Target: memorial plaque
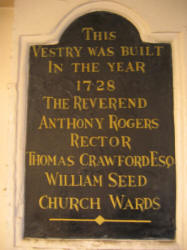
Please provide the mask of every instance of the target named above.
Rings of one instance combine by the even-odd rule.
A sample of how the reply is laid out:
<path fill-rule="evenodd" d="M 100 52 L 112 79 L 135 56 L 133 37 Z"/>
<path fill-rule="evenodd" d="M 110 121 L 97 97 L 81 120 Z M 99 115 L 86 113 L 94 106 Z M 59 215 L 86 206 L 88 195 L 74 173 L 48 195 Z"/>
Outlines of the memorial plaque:
<path fill-rule="evenodd" d="M 25 237 L 81 239 L 173 239 L 175 235 L 175 168 L 172 69 L 172 53 L 170 44 L 162 43 L 147 43 L 142 41 L 138 30 L 127 19 L 115 14 L 99 11 L 84 15 L 72 22 L 62 35 L 58 44 L 52 45 L 34 45 L 30 47 L 26 150 L 25 163 L 25 224 L 24 233 Z"/>

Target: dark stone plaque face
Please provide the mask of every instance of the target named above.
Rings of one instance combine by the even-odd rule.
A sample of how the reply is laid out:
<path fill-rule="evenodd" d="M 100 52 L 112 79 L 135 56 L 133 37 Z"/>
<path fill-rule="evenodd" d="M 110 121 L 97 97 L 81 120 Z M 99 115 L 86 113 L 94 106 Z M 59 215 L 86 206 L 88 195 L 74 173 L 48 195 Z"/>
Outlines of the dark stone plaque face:
<path fill-rule="evenodd" d="M 54 45 L 35 45 L 30 47 L 27 134 L 26 150 L 25 197 L 25 223 L 24 236 L 28 237 L 51 238 L 49 237 L 64 238 L 143 239 L 173 239 L 175 234 L 175 169 L 174 144 L 173 99 L 171 45 L 163 43 L 148 43 L 142 42 L 138 31 L 131 23 L 122 17 L 115 14 L 104 12 L 95 12 L 83 16 L 74 21 L 63 34 L 58 44 Z"/>

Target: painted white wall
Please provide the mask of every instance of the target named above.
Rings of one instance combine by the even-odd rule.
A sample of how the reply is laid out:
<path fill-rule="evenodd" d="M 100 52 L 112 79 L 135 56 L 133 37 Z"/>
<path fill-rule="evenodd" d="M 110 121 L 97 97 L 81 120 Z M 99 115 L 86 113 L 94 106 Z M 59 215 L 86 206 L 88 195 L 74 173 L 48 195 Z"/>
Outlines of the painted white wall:
<path fill-rule="evenodd" d="M 179 249 L 186 250 L 187 248 L 187 176 L 187 166 L 185 157 L 187 153 L 187 77 L 186 69 L 187 67 L 187 0 L 116 0 L 112 1 L 82 0 L 16 0 L 14 9 L 15 13 L 14 26 L 14 39 L 11 38 L 11 27 L 13 20 L 13 9 L 9 8 L 0 8 L 0 53 L 1 57 L 0 64 L 0 115 L 1 125 L 0 133 L 1 137 L 0 151 L 0 249 L 11 250 L 15 249 L 26 250 L 38 248 L 49 249 L 140 249 Z M 60 33 L 68 23 L 74 19 L 76 15 L 100 8 L 107 9 L 112 9 L 123 14 L 136 24 L 141 29 L 142 37 L 146 40 L 158 40 L 171 41 L 173 48 L 175 111 L 176 141 L 177 179 L 177 237 L 176 242 L 148 242 L 106 241 L 81 241 L 71 242 L 67 241 L 25 240 L 22 239 L 23 214 L 23 171 L 24 169 L 22 156 L 24 151 L 24 125 L 22 121 L 25 116 L 25 105 L 26 99 L 22 98 L 27 84 L 26 77 L 28 44 L 33 42 L 56 41 L 60 35 Z"/>
<path fill-rule="evenodd" d="M 14 166 L 9 164 L 9 157 L 14 157 L 9 155 L 8 142 L 9 127 L 9 123 L 12 122 L 15 124 L 15 119 L 11 121 L 11 117 L 14 116 L 15 110 L 11 104 L 11 92 L 10 88 L 11 76 L 11 70 L 10 66 L 11 58 L 12 33 L 13 15 L 13 9 L 4 7 L 5 8 L 0 8 L 0 71 L 0 139 L 0 201 L 0 249 L 11 249 L 13 239 L 9 237 L 10 233 L 10 229 L 12 232 L 12 211 L 13 205 L 12 203 L 13 189 L 10 189 L 10 183 L 12 183 L 12 177 L 11 173 Z"/>

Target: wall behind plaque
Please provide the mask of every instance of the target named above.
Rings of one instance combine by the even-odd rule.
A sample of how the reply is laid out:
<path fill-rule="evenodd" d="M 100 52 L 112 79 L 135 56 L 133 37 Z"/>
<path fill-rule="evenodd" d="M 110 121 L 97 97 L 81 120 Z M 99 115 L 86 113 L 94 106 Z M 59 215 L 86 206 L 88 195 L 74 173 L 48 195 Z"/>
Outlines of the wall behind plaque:
<path fill-rule="evenodd" d="M 1 41 L 1 55 L 6 58 L 1 60 L 0 90 L 1 112 L 1 144 L 0 148 L 1 154 L 1 166 L 0 185 L 1 205 L 0 248 L 9 250 L 16 249 L 14 240 L 15 226 L 15 218 L 17 207 L 15 210 L 15 171 L 15 136 L 16 130 L 15 126 L 16 122 L 16 104 L 15 100 L 17 96 L 16 88 L 16 84 L 18 80 L 17 70 L 19 69 L 19 64 L 18 41 L 22 35 L 45 34 L 51 32 L 62 17 L 79 4 L 85 3 L 87 1 L 74 1 L 46 0 L 45 3 L 41 0 L 17 0 L 15 5 L 14 38 L 14 45 L 11 38 L 11 25 L 13 17 L 13 9 L 0 9 Z M 181 141 L 181 145 L 178 144 L 176 150 L 178 161 L 181 166 L 181 173 L 178 173 L 179 179 L 178 183 L 184 183 L 178 186 L 180 197 L 178 195 L 178 201 L 183 199 L 186 181 L 182 179 L 185 175 L 186 171 L 183 167 L 185 163 L 182 158 L 186 150 L 183 143 L 186 141 L 185 130 L 181 131 L 180 127 L 184 128 L 187 101 L 186 94 L 186 75 L 184 71 L 187 65 L 187 48 L 183 45 L 187 43 L 187 34 L 186 30 L 187 22 L 186 16 L 187 2 L 183 0 L 150 1 L 146 0 L 139 1 L 135 0 L 118 1 L 132 10 L 144 19 L 145 22 L 149 24 L 152 32 L 179 32 L 180 40 L 181 57 L 178 62 L 180 66 L 180 79 L 177 75 L 177 80 L 180 87 L 180 91 L 176 85 L 175 95 L 181 98 L 181 103 L 176 108 L 177 129 L 176 133 L 177 139 Z M 185 236 L 187 222 L 184 211 L 187 206 L 185 199 L 181 204 L 180 214 L 177 218 L 181 221 L 180 226 L 178 230 L 180 249 L 187 249 L 187 243 Z M 10 47 L 12 43 L 14 56 L 11 61 L 12 65 L 12 70 L 10 70 Z M 119 243 L 118 248 L 123 250 L 123 246 Z M 29 246 L 33 243 L 28 243 L 28 249 L 33 249 Z M 20 249 L 27 249 L 21 245 Z M 24 205 L 18 202 L 18 206 Z M 101 243 L 98 247 L 104 247 Z M 177 121 L 182 117 L 181 122 Z M 179 94 L 182 93 L 182 98 Z"/>

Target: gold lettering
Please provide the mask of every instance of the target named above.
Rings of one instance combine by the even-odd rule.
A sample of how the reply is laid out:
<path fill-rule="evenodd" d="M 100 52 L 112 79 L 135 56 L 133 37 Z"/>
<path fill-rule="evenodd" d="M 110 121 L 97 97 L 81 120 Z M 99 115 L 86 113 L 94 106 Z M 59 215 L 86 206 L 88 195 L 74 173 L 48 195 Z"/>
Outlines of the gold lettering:
<path fill-rule="evenodd" d="M 83 63 L 75 62 L 77 63 L 72 63 L 71 65 L 73 66 L 73 70 L 75 73 L 80 72 L 100 72 L 100 64 L 99 62 Z"/>
<path fill-rule="evenodd" d="M 102 57 L 109 56 L 113 56 L 114 54 L 114 47 L 106 47 L 108 48 L 100 47 L 88 47 L 89 56 L 95 56 L 99 57 L 104 56 Z"/>
<path fill-rule="evenodd" d="M 120 47 L 121 51 L 121 56 L 149 56 L 147 57 L 154 56 L 161 56 L 161 50 L 165 47 L 163 46 L 156 45 L 151 47 L 149 46 L 138 46 L 140 47 L 136 46 L 135 47 L 131 46 L 122 46 Z"/>
<path fill-rule="evenodd" d="M 123 194 L 119 196 L 118 195 L 114 196 L 113 194 L 109 194 L 109 199 L 113 208 L 115 209 L 128 210 L 126 209 L 135 210 L 139 210 L 142 212 L 144 212 L 146 210 L 151 210 L 149 209 L 156 210 L 160 209 L 160 202 L 159 204 L 160 198 L 158 197 L 152 197 L 154 198 L 146 197 L 136 197 L 131 199 L 127 197 L 127 196 Z"/>
<path fill-rule="evenodd" d="M 48 72 L 51 73 L 56 73 L 63 72 L 63 64 L 62 63 L 58 64 L 53 62 L 54 61 L 49 60 L 48 63 Z"/>
<path fill-rule="evenodd" d="M 55 98 L 51 96 L 44 96 L 41 98 L 45 101 L 45 105 L 46 109 L 53 109 L 57 110 L 55 109 L 69 110 L 70 108 L 70 99 L 68 98 Z"/>
<path fill-rule="evenodd" d="M 101 204 L 100 197 L 92 198 L 94 197 L 85 197 L 81 198 L 73 197 L 51 197 L 47 195 L 44 195 L 39 198 L 39 207 L 42 209 L 53 209 L 58 210 L 56 209 L 61 209 L 66 210 L 64 209 L 74 210 L 78 212 L 80 211 L 80 209 L 86 210 L 91 209 L 91 210 L 95 209 L 100 210 L 101 208 Z"/>
<path fill-rule="evenodd" d="M 128 175 L 119 175 L 119 174 L 115 172 L 112 172 L 108 174 L 108 179 L 109 181 L 108 186 L 113 188 L 117 187 L 121 188 L 128 187 L 134 188 L 135 187 L 142 187 L 146 185 L 147 185 L 147 178 L 144 176 L 140 175 L 136 176 Z"/>
<path fill-rule="evenodd" d="M 140 72 L 144 73 L 146 72 L 145 69 L 145 63 L 140 61 L 137 61 L 133 63 L 129 61 L 129 62 L 126 63 L 122 62 L 107 62 L 107 65 L 111 73 L 112 72 L 127 72 L 125 73 L 132 72 Z"/>
<path fill-rule="evenodd" d="M 129 148 L 127 149 L 131 150 L 131 138 L 128 136 L 119 136 L 121 137 L 113 136 L 110 137 L 106 136 L 80 136 L 79 134 L 75 133 L 71 133 L 70 136 L 70 146 L 73 147 L 79 148 L 90 147 L 103 147 L 107 145 L 111 147 L 118 147 L 120 146 L 124 148 Z"/>
<path fill-rule="evenodd" d="M 108 31 L 94 31 L 94 28 L 92 27 L 84 27 L 84 29 L 83 27 L 81 31 L 83 34 L 83 36 L 85 40 L 95 40 L 99 41 L 104 40 L 115 40 L 116 38 L 116 32 L 114 31 L 106 32 Z"/>
<path fill-rule="evenodd" d="M 47 199 L 47 195 L 44 195 L 40 197 L 39 202 L 39 207 L 42 209 L 47 209 L 48 207 L 49 206 L 45 206 L 43 203 L 45 198 L 46 199 Z"/>

